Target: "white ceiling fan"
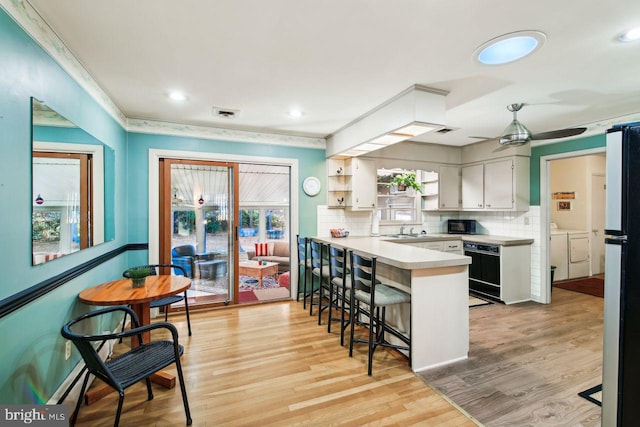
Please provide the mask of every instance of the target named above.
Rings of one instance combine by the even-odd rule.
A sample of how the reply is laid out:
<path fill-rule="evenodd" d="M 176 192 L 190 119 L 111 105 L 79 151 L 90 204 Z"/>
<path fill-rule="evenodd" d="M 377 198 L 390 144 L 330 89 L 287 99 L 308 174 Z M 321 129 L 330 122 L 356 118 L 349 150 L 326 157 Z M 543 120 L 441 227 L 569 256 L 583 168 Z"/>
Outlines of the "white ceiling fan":
<path fill-rule="evenodd" d="M 562 138 L 579 135 L 586 131 L 586 127 L 572 128 L 562 129 L 533 134 L 517 119 L 517 112 L 526 104 L 520 103 L 515 103 L 507 106 L 507 109 L 513 113 L 513 120 L 505 129 L 500 136 L 492 138 L 472 137 L 470 138 L 480 138 L 490 140 L 498 140 L 502 147 L 517 146 L 523 145 L 532 140 L 540 140 Z"/>

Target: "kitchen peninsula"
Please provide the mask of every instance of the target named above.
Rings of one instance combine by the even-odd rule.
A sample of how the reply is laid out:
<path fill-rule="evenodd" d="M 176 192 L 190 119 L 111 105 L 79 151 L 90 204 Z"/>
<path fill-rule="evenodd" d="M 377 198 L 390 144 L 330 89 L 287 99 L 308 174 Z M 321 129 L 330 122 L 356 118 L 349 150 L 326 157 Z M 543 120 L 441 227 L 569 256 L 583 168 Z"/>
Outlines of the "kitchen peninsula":
<path fill-rule="evenodd" d="M 411 307 L 405 307 L 395 312 L 389 309 L 386 319 L 401 331 L 411 334 L 412 346 L 412 369 L 416 372 L 467 358 L 469 346 L 468 269 L 472 258 L 466 256 L 420 248 L 390 241 L 382 237 L 349 237 L 345 238 L 315 237 L 314 240 L 360 253 L 366 256 L 375 256 L 378 260 L 377 276 L 384 277 L 383 282 L 403 289 L 411 294 Z"/>

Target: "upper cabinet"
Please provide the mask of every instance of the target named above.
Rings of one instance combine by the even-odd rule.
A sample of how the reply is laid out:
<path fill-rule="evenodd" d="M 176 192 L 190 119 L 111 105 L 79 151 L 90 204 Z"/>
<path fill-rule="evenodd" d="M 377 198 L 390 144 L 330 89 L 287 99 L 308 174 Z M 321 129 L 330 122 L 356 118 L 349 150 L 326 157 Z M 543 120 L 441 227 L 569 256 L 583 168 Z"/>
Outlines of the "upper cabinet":
<path fill-rule="evenodd" d="M 497 210 L 526 211 L 529 207 L 529 158 L 515 156 L 515 157 L 469 165 L 462 168 L 462 204 L 463 210 Z"/>
<path fill-rule="evenodd" d="M 461 201 L 460 198 L 460 167 L 456 166 L 442 165 L 438 167 L 438 172 L 432 171 L 422 171 L 422 209 L 426 211 L 443 210 L 459 210 Z"/>
<path fill-rule="evenodd" d="M 462 208 L 466 210 L 484 209 L 484 164 L 475 164 L 475 165 L 462 166 L 462 182 L 461 186 L 462 190 Z"/>
<path fill-rule="evenodd" d="M 346 159 L 347 169 L 351 171 L 350 192 L 347 196 L 347 205 L 353 210 L 370 210 L 376 207 L 377 191 L 377 172 L 375 160 L 356 158 Z"/>
<path fill-rule="evenodd" d="M 512 159 L 486 163 L 484 166 L 484 199 L 486 209 L 512 209 L 515 203 L 514 184 L 514 170 L 515 166 Z"/>

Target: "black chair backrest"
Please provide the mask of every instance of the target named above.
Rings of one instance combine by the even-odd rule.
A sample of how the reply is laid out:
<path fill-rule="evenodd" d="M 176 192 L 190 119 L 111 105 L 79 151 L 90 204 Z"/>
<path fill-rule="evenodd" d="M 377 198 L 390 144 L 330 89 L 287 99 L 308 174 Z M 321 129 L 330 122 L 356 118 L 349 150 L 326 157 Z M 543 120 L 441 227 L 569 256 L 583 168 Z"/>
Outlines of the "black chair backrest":
<path fill-rule="evenodd" d="M 344 249 L 329 245 L 329 257 L 330 277 L 333 278 L 335 277 L 344 279 L 345 273 L 347 270 L 347 263 L 346 252 Z"/>
<path fill-rule="evenodd" d="M 85 363 L 88 370 L 97 377 L 109 384 L 117 387 L 117 381 L 112 375 L 100 356 L 93 343 L 99 341 L 103 341 L 115 338 L 114 334 L 91 335 L 72 331 L 72 327 L 75 325 L 84 329 L 94 325 L 92 322 L 84 322 L 88 319 L 108 313 L 116 311 L 123 311 L 131 316 L 133 327 L 139 327 L 139 322 L 137 316 L 133 310 L 125 306 L 114 306 L 88 313 L 76 319 L 69 322 L 62 328 L 61 333 L 63 337 L 72 341 L 80 353 Z M 139 343 L 142 343 L 142 336 L 138 335 Z"/>
<path fill-rule="evenodd" d="M 313 268 L 321 268 L 323 264 L 322 265 L 322 261 L 324 253 L 323 249 L 323 245 L 316 241 L 312 240 L 310 241 L 311 255 L 311 264 Z"/>
<path fill-rule="evenodd" d="M 138 267 L 147 267 L 150 271 L 149 275 L 158 275 L 158 269 L 164 267 L 168 268 L 172 268 L 181 272 L 183 276 L 187 277 L 186 269 L 182 266 L 173 264 L 152 264 L 150 265 L 144 265 Z M 128 278 L 130 277 L 129 272 L 129 268 L 123 272 L 123 277 Z"/>
<path fill-rule="evenodd" d="M 376 257 L 368 258 L 351 252 L 351 269 L 353 288 L 356 290 L 363 291 L 371 294 L 372 302 L 375 292 L 375 286 L 373 287 L 370 285 L 375 282 L 376 264 Z"/>
<path fill-rule="evenodd" d="M 298 255 L 298 263 L 303 266 L 306 262 L 308 254 L 308 239 L 305 237 L 299 237 L 298 235 L 297 239 Z"/>

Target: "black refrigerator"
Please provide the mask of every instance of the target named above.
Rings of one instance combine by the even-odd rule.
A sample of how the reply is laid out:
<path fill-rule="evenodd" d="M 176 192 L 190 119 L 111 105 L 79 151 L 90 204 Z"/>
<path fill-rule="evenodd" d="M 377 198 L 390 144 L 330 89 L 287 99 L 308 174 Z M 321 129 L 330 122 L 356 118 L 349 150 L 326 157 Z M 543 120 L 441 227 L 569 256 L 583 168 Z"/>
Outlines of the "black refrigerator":
<path fill-rule="evenodd" d="M 602 425 L 606 427 L 613 426 L 640 426 L 640 123 L 615 126 L 606 132 L 606 167 L 605 272 L 602 412 Z"/>

